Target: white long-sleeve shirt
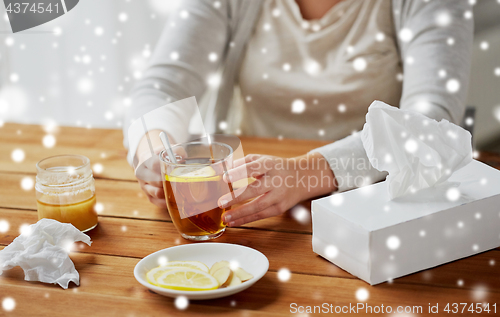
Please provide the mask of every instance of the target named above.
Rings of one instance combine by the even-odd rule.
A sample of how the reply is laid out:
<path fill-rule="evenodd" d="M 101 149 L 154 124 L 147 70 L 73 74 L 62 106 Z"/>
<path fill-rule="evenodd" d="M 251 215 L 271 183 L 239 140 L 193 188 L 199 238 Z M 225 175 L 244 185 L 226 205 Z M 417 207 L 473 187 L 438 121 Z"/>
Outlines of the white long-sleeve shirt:
<path fill-rule="evenodd" d="M 210 95 L 202 110 L 214 115 L 214 127 L 218 127 L 220 121 L 227 121 L 234 88 L 240 73 L 241 62 L 255 26 L 261 15 L 262 0 L 225 0 L 221 1 L 183 0 L 179 8 L 173 11 L 152 57 L 150 65 L 134 90 L 132 106 L 124 128 L 125 137 L 131 122 L 148 112 L 172 101 L 194 96 L 199 100 L 208 88 Z M 414 65 L 403 65 L 401 98 L 396 106 L 421 112 L 432 118 L 439 120 L 444 118 L 458 123 L 463 115 L 467 90 L 472 42 L 472 20 L 467 12 L 471 10 L 467 0 L 444 0 L 436 1 L 414 0 L 384 0 L 391 2 L 395 38 L 400 60 Z M 385 174 L 371 168 L 359 169 L 354 162 L 367 161 L 366 154 L 358 136 L 354 134 L 316 150 L 328 160 L 342 191 L 358 185 L 344 179 L 359 177 L 375 181 L 383 178 Z M 163 129 L 179 142 L 185 140 L 192 112 L 173 107 L 164 111 L 162 115 L 148 122 L 148 129 Z M 130 144 L 125 139 L 125 144 L 129 146 L 129 161 L 131 163 L 138 143 Z M 214 76 L 220 76 L 220 84 L 210 88 L 209 82 L 214 82 Z"/>

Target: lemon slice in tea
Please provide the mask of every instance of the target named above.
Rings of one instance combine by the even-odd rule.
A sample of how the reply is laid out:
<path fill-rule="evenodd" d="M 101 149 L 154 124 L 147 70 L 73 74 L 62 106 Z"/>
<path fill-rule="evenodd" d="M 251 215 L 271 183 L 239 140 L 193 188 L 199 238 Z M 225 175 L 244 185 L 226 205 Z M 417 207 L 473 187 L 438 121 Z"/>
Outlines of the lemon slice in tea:
<path fill-rule="evenodd" d="M 167 271 L 156 280 L 158 286 L 170 289 L 178 290 L 193 291 L 200 291 L 213 290 L 219 288 L 219 283 L 213 276 L 208 273 L 199 270 L 187 268 L 178 268 L 171 270 Z"/>
<path fill-rule="evenodd" d="M 203 167 L 194 164 L 191 166 L 183 166 L 175 168 L 170 174 L 165 176 L 167 181 L 176 182 L 196 182 L 205 181 L 218 180 L 220 176 L 216 176 L 216 172 L 211 166 L 207 166 Z"/>

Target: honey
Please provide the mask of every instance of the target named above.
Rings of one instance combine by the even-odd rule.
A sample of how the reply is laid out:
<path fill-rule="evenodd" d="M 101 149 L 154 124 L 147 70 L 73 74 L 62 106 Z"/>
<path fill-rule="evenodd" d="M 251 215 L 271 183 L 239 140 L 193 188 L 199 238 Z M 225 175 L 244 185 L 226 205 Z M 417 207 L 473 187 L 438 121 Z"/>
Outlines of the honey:
<path fill-rule="evenodd" d="M 47 158 L 37 163 L 37 173 L 35 189 L 36 189 L 38 216 L 39 219 L 46 218 L 53 219 L 63 223 L 70 223 L 83 232 L 88 231 L 96 227 L 98 222 L 98 217 L 95 208 L 96 203 L 95 186 L 89 159 L 83 156 L 77 155 L 61 155 Z"/>
<path fill-rule="evenodd" d="M 98 222 L 98 217 L 95 209 L 96 199 L 95 194 L 90 198 L 80 202 L 69 204 L 59 204 L 55 202 L 51 204 L 43 201 L 51 201 L 50 196 L 42 196 L 37 202 L 39 219 L 46 218 L 53 219 L 65 223 L 71 223 L 78 229 L 81 231 L 87 231 L 95 227 Z"/>

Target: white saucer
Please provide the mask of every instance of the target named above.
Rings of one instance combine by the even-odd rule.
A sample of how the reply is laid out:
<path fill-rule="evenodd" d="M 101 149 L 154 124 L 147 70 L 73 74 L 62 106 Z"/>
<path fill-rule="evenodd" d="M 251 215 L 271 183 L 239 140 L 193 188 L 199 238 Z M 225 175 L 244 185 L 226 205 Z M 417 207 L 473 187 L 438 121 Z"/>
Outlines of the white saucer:
<path fill-rule="evenodd" d="M 251 248 L 235 244 L 219 243 L 207 243 L 205 242 L 172 247 L 158 251 L 149 255 L 144 258 L 135 266 L 134 275 L 138 282 L 153 291 L 161 295 L 172 297 L 184 296 L 193 300 L 201 300 L 219 298 L 235 294 L 248 288 L 264 276 L 269 267 L 269 262 L 266 256 L 260 252 Z M 214 263 L 224 260 L 234 263 L 253 275 L 253 278 L 237 286 L 230 287 L 207 291 L 185 291 L 173 290 L 160 287 L 148 283 L 146 276 L 147 272 L 165 262 L 166 260 L 171 261 L 199 261 L 205 264 L 210 268 Z"/>

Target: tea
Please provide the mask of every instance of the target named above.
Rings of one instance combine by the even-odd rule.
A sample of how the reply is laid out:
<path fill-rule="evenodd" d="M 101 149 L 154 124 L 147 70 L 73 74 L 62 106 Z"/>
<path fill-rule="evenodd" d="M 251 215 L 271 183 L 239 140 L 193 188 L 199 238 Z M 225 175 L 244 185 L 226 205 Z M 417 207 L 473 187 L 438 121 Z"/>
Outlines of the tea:
<path fill-rule="evenodd" d="M 71 223 L 78 229 L 82 231 L 87 231 L 95 227 L 98 222 L 98 217 L 94 208 L 96 203 L 96 198 L 94 193 L 90 198 L 76 203 L 68 203 L 66 204 L 61 202 L 60 197 L 49 195 L 43 195 L 37 199 L 38 213 L 38 219 L 49 218 L 65 223 Z"/>
<path fill-rule="evenodd" d="M 211 158 L 190 158 L 182 162 L 183 166 L 176 167 L 168 174 L 163 182 L 165 193 L 167 206 L 173 222 L 179 232 L 184 235 L 191 236 L 203 236 L 216 234 L 223 231 L 225 227 L 222 221 L 222 214 L 230 208 L 220 208 L 217 203 L 220 197 L 230 192 L 230 187 L 222 178 L 222 171 L 216 171 L 215 169 L 221 168 L 221 164 L 217 164 L 209 166 L 204 165 L 212 162 Z"/>

